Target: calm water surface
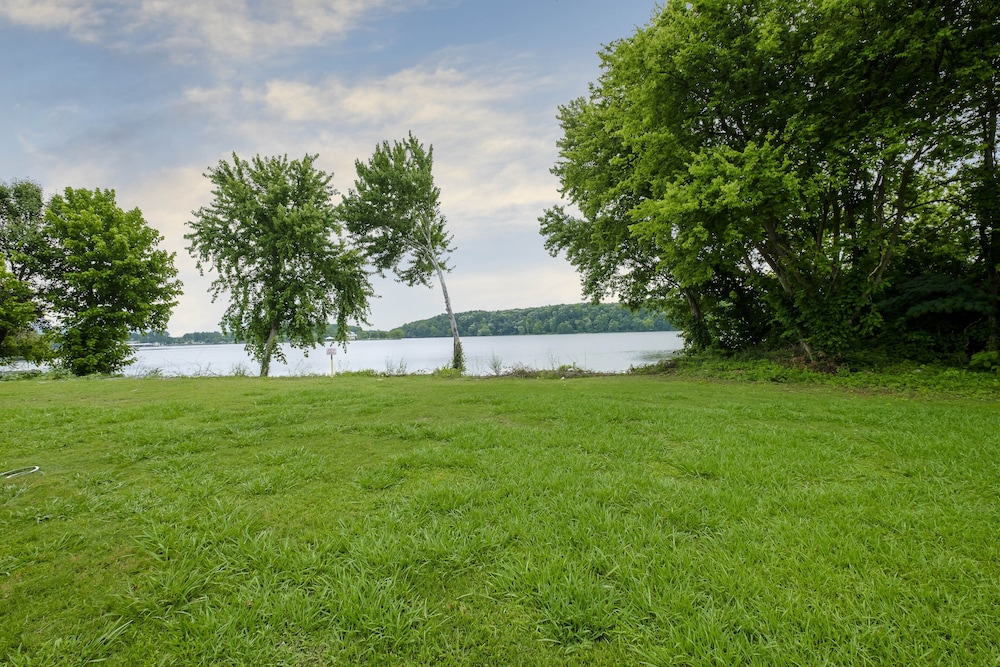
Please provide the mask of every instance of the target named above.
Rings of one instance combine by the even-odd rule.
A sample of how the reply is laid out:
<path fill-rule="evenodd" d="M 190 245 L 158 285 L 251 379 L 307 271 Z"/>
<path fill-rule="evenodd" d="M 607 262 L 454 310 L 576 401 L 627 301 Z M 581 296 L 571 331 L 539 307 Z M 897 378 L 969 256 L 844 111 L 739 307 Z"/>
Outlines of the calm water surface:
<path fill-rule="evenodd" d="M 463 344 L 468 372 L 475 375 L 492 375 L 497 366 L 507 369 L 517 365 L 538 369 L 549 369 L 569 365 L 600 372 L 623 372 L 634 366 L 653 363 L 682 348 L 683 340 L 678 332 L 640 332 L 632 333 L 580 334 L 463 338 Z M 352 341 L 345 349 L 338 347 L 333 359 L 336 372 L 370 370 L 394 373 L 426 373 L 450 364 L 452 338 Z M 259 366 L 251 360 L 241 344 L 194 346 L 170 346 L 143 348 L 138 351 L 136 362 L 125 370 L 126 375 L 139 376 L 154 372 L 170 375 L 231 375 L 235 373 L 259 374 Z M 271 376 L 330 374 L 331 358 L 322 346 L 306 353 L 284 345 L 287 363 L 283 364 L 272 361 Z"/>

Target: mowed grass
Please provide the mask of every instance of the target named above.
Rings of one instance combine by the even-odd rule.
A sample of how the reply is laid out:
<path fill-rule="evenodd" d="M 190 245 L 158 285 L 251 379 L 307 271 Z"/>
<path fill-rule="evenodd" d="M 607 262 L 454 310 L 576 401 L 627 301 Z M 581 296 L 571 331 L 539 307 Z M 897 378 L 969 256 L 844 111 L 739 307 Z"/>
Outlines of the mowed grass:
<path fill-rule="evenodd" d="M 832 388 L 701 382 L 658 377 L 603 377 L 557 380 L 338 377 L 281 379 L 225 378 L 0 382 L 0 471 L 38 464 L 42 471 L 0 483 L 0 664 L 13 665 L 811 665 L 999 665 L 1000 653 L 1000 409 L 995 401 L 853 393 Z"/>

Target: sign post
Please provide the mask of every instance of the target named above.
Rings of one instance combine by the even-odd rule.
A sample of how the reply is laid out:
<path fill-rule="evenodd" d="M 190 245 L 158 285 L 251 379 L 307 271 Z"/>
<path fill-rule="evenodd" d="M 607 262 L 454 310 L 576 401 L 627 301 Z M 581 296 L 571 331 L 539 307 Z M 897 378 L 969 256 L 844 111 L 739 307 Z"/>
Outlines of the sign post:
<path fill-rule="evenodd" d="M 331 346 L 327 348 L 327 354 L 330 358 L 330 373 L 331 377 L 335 377 L 335 366 L 336 346 Z"/>

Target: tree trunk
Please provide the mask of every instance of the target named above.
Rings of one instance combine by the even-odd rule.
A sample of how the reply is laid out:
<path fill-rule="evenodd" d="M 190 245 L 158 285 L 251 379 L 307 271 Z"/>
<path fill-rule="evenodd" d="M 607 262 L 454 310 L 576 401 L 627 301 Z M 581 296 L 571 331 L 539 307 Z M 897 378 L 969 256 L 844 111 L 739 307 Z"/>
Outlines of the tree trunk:
<path fill-rule="evenodd" d="M 682 293 L 686 299 L 691 313 L 690 340 L 686 340 L 694 350 L 699 351 L 705 350 L 712 346 L 713 340 L 704 321 L 703 314 L 696 296 L 691 290 L 683 289 Z"/>
<path fill-rule="evenodd" d="M 270 362 L 272 354 L 274 343 L 277 333 L 277 329 L 276 325 L 272 325 L 270 329 L 267 341 L 262 352 L 260 372 L 260 377 L 268 377 L 269 375 Z"/>
<path fill-rule="evenodd" d="M 424 241 L 423 247 L 418 250 L 423 253 L 429 258 L 437 274 L 443 294 L 447 313 L 453 337 L 453 353 L 451 368 L 461 371 L 465 371 L 464 355 L 456 321 L 452 308 L 444 276 L 444 270 L 436 255 L 432 232 L 431 218 L 422 218 L 420 227 L 423 233 Z"/>
<path fill-rule="evenodd" d="M 465 367 L 463 351 L 456 321 L 452 308 L 444 277 L 444 273 L 440 265 L 434 257 L 433 261 L 443 293 L 448 317 L 453 337 L 453 354 L 451 367 L 456 370 L 464 371 Z"/>
<path fill-rule="evenodd" d="M 992 298 L 992 306 L 989 318 L 988 349 L 992 351 L 1000 351 L 1000 225 L 997 208 L 1000 204 L 1000 176 L 996 162 L 998 122 L 998 98 L 995 79 L 991 78 L 987 93 L 987 108 L 983 116 L 984 151 L 983 160 L 983 179 L 981 185 L 984 191 L 980 199 L 980 237 L 982 241 L 982 254 L 987 272 L 986 279 L 986 291 Z"/>

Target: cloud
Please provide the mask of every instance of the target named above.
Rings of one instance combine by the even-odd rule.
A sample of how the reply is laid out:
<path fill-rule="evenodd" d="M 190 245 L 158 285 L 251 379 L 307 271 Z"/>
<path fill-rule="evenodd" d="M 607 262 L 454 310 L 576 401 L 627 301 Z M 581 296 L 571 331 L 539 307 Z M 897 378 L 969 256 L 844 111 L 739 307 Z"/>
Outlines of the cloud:
<path fill-rule="evenodd" d="M 186 251 L 188 241 L 182 237 L 191 230 L 185 224 L 193 217 L 192 212 L 208 203 L 211 198 L 211 184 L 196 167 L 163 168 L 149 173 L 128 188 L 117 192 L 117 202 L 123 209 L 140 208 L 147 223 L 161 233 L 164 238 L 159 248 L 175 254 L 175 262 L 184 290 L 182 306 L 175 309 L 168 329 L 178 335 L 185 332 L 205 330 L 218 330 L 222 314 L 228 302 L 224 295 L 215 303 L 211 302 L 210 285 L 216 274 L 209 272 L 202 276 L 196 267 L 194 258 Z"/>
<path fill-rule="evenodd" d="M 67 30 L 74 38 L 88 42 L 100 42 L 130 49 L 164 49 L 182 60 L 206 53 L 230 59 L 261 59 L 280 51 L 323 44 L 343 37 L 367 16 L 377 12 L 398 11 L 426 3 L 422 0 L 286 0 L 280 3 L 267 0 L 202 0 L 198 2 L 171 0 L 0 0 L 0 17 L 15 25 L 46 29 Z"/>
<path fill-rule="evenodd" d="M 95 31 L 103 22 L 97 11 L 96 3 L 79 0 L 0 0 L 0 16 L 14 24 L 33 28 L 50 29 L 64 29 L 70 31 L 75 36 L 89 41 L 95 38 Z"/>
<path fill-rule="evenodd" d="M 468 231 L 488 225 L 536 227 L 539 211 L 558 199 L 555 179 L 547 172 L 555 158 L 557 132 L 553 106 L 525 102 L 551 86 L 550 80 L 519 69 L 478 71 L 440 63 L 413 67 L 381 77 L 350 81 L 335 75 L 318 80 L 274 79 L 254 85 L 188 89 L 182 103 L 214 117 L 211 125 L 225 125 L 229 132 L 242 135 L 258 152 L 273 148 L 276 153 L 320 152 L 321 159 L 333 159 L 338 187 L 345 191 L 354 178 L 353 159 L 367 159 L 378 142 L 404 138 L 409 130 L 435 150 L 435 179 L 442 192 L 442 206 L 451 223 Z"/>
<path fill-rule="evenodd" d="M 497 310 L 581 302 L 581 288 L 578 276 L 553 260 L 547 264 L 534 266 L 530 272 L 511 272 L 505 273 L 468 271 L 458 279 L 448 282 L 450 288 L 454 281 L 455 304 L 458 311 L 472 310 L 467 304 L 476 304 L 474 309 Z M 544 290 L 539 289 L 543 284 Z"/>
<path fill-rule="evenodd" d="M 546 102 L 554 83 L 531 69 L 516 65 L 477 70 L 451 58 L 439 60 L 381 76 L 328 75 L 311 78 L 272 78 L 256 83 L 227 82 L 214 87 L 189 87 L 177 100 L 182 112 L 205 119 L 205 124 L 226 137 L 216 157 L 227 159 L 234 149 L 240 156 L 319 153 L 321 169 L 335 174 L 334 183 L 343 192 L 353 183 L 355 159 L 367 159 L 377 142 L 404 138 L 409 130 L 435 150 L 435 181 L 442 191 L 442 207 L 455 238 L 454 273 L 447 279 L 458 309 L 522 307 L 579 300 L 579 278 L 563 261 L 549 257 L 541 247 L 537 219 L 543 209 L 558 201 L 557 180 L 548 173 L 556 152 L 555 102 Z M 444 311 L 439 289 L 403 288 L 389 280 L 379 282 L 380 299 L 373 302 L 373 326 L 387 328 Z M 162 184 L 179 195 L 195 189 L 197 177 L 192 171 L 187 178 Z M 172 326 L 181 331 L 196 325 L 178 315 Z M 218 311 L 199 297 L 201 313 Z M 194 279 L 186 293 L 194 294 L 202 282 Z"/>

